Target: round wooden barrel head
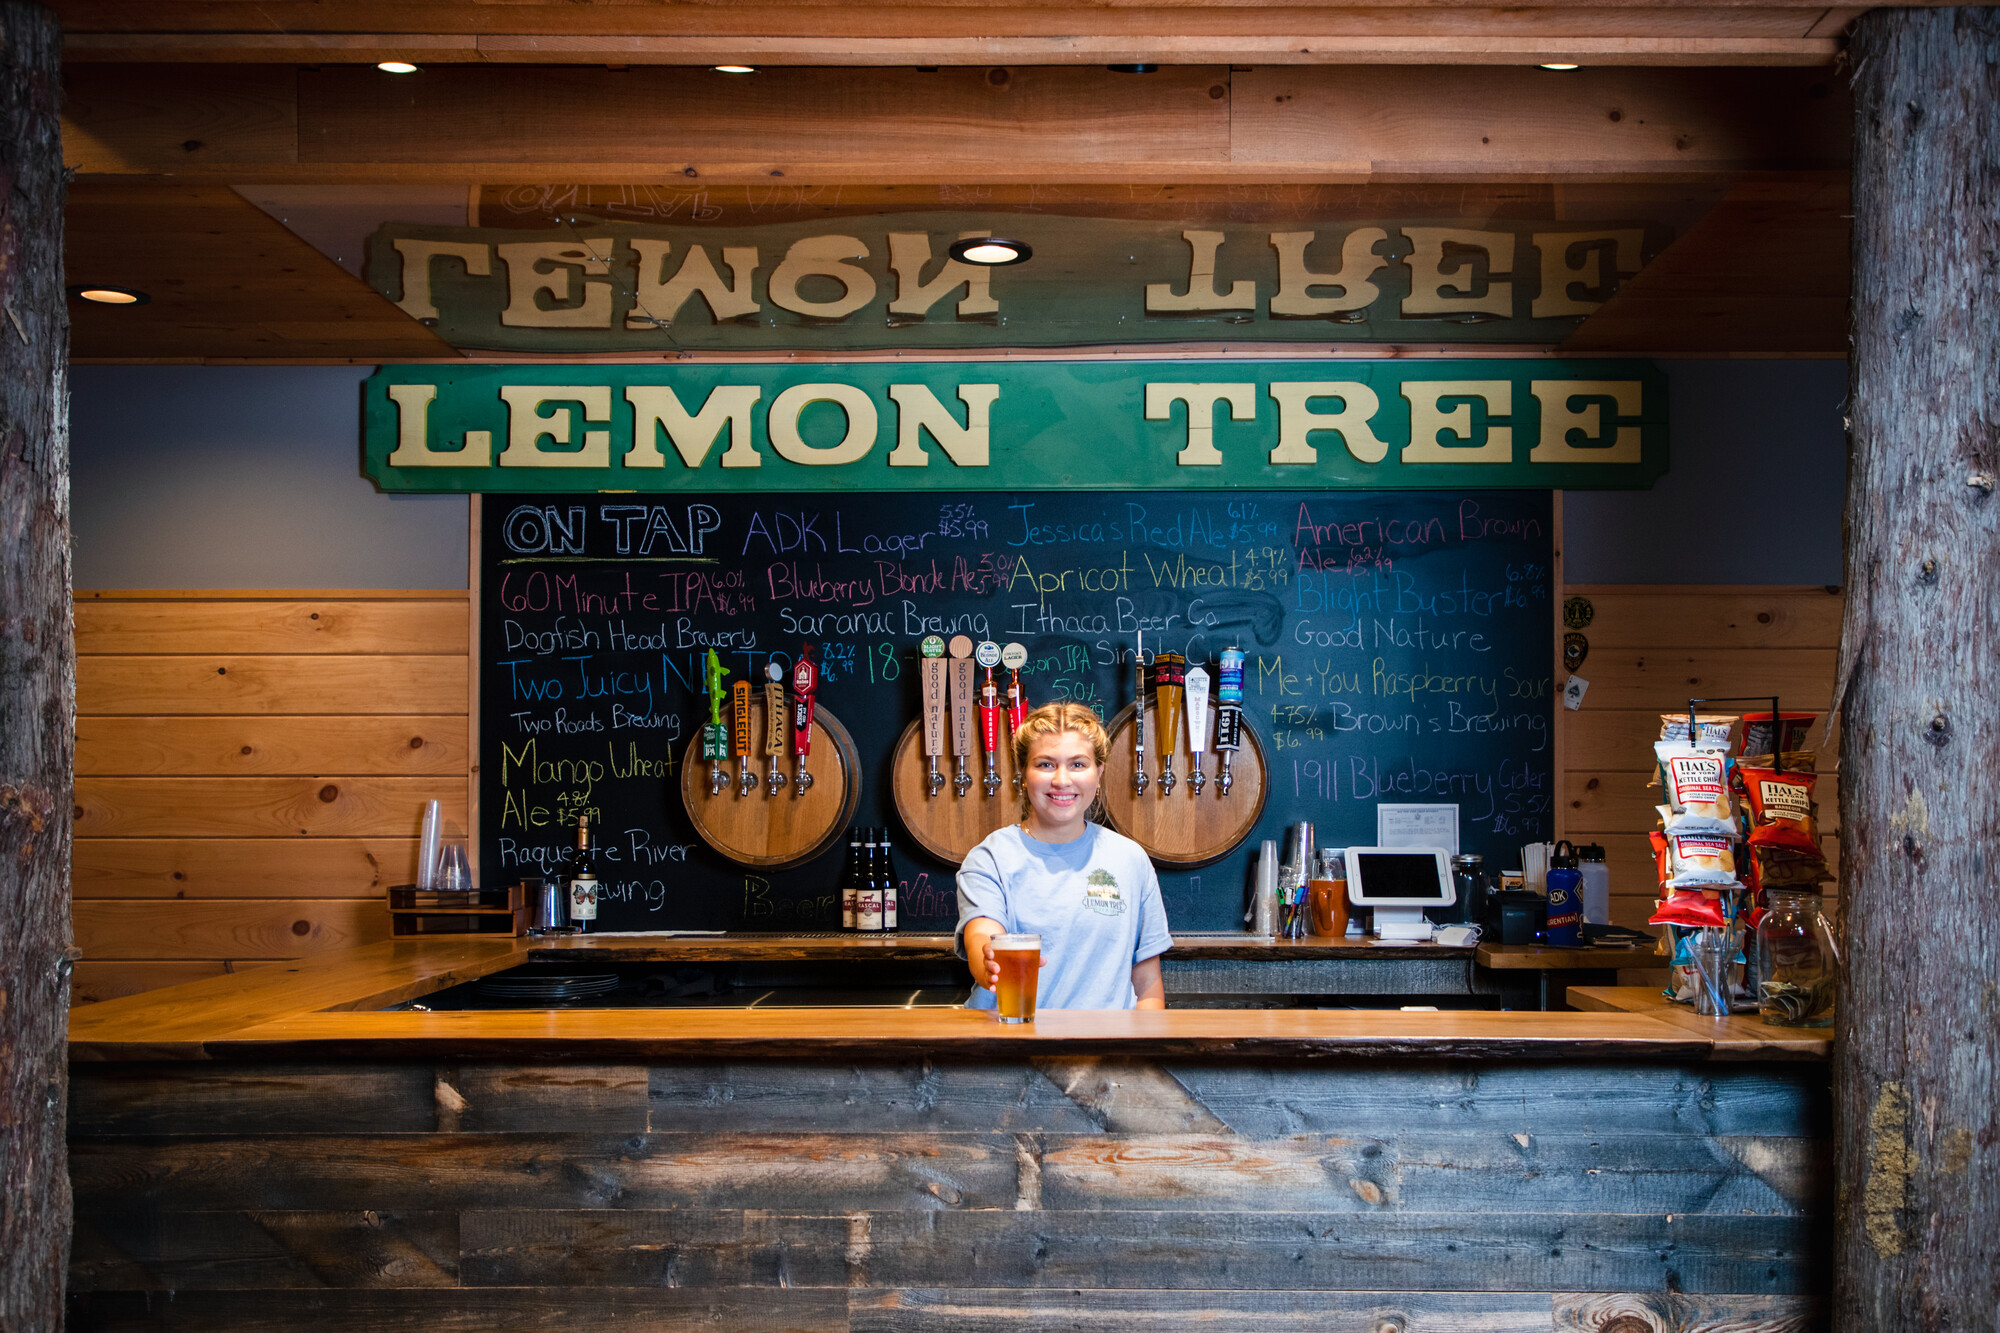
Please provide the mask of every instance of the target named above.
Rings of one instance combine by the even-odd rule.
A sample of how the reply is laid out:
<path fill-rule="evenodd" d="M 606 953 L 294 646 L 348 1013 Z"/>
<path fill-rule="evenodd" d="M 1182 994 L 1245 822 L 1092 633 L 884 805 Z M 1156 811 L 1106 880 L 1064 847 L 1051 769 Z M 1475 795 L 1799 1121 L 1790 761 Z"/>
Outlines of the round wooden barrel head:
<path fill-rule="evenodd" d="M 859 802 L 859 756 L 850 734 L 826 708 L 815 707 L 811 751 L 804 761 L 814 781 L 802 797 L 794 793 L 795 761 L 789 754 L 778 761 L 787 784 L 775 795 L 767 795 L 768 758 L 757 754 L 751 760 L 759 784 L 749 796 L 737 796 L 738 762 L 732 757 L 727 765 L 731 783 L 721 794 L 709 795 L 709 764 L 701 760 L 699 735 L 690 744 L 683 758 L 680 785 L 683 802 L 698 834 L 720 854 L 739 865 L 780 870 L 808 862 L 826 851 L 851 821 Z M 750 735 L 763 736 L 763 699 L 752 698 Z"/>
<path fill-rule="evenodd" d="M 975 780 L 963 798 L 954 794 L 955 761 L 948 755 L 940 757 L 939 766 L 946 779 L 936 796 L 926 796 L 928 767 L 922 748 L 920 723 L 912 722 L 898 738 L 891 763 L 892 800 L 906 830 L 929 854 L 955 866 L 988 834 L 1020 819 L 1020 798 L 1014 786 L 1011 746 L 1003 746 L 997 755 L 1001 784 L 991 798 L 985 794 L 983 760 L 976 757 L 967 765 Z"/>
<path fill-rule="evenodd" d="M 1111 757 L 1105 767 L 1101 800 L 1111 826 L 1140 844 L 1156 862 L 1193 869 L 1221 860 L 1248 837 L 1262 814 L 1268 792 L 1268 776 L 1262 744 L 1246 718 L 1242 730 L 1243 744 L 1233 757 L 1233 785 L 1226 797 L 1217 778 L 1221 765 L 1217 752 L 1206 751 L 1202 764 L 1208 779 L 1199 795 L 1192 791 L 1188 753 L 1184 747 L 1175 759 L 1176 783 L 1170 792 L 1163 792 L 1159 783 L 1160 751 L 1155 743 L 1154 718 L 1149 709 L 1147 720 L 1147 786 L 1143 796 L 1133 792 L 1132 706 L 1128 705 L 1111 720 Z M 1209 735 L 1214 735 L 1212 704 Z"/>

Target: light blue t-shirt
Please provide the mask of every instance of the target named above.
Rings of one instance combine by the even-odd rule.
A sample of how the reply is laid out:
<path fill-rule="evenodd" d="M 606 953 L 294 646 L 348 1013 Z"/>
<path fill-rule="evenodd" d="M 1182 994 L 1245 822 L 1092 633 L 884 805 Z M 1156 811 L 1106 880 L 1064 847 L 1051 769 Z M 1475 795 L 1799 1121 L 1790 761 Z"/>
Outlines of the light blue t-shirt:
<path fill-rule="evenodd" d="M 989 835 L 967 855 L 957 876 L 959 957 L 964 957 L 963 928 L 973 919 L 987 916 L 1013 933 L 1039 934 L 1042 942 L 1037 1007 L 1049 1009 L 1132 1009 L 1137 1001 L 1130 981 L 1133 966 L 1166 951 L 1172 945 L 1156 874 L 1144 850 L 1133 840 L 1091 823 L 1077 839 L 1065 844 L 1043 843 L 1013 824 Z M 983 986 L 976 986 L 967 1007 L 993 1009 L 997 997 Z"/>

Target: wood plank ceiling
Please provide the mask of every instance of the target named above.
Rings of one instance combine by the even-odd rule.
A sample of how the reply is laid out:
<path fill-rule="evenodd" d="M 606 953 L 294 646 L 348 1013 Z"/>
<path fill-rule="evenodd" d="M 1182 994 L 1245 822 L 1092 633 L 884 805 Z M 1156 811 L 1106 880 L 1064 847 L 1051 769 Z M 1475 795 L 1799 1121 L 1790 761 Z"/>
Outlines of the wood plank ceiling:
<path fill-rule="evenodd" d="M 1587 352 L 1837 356 L 1844 346 L 1845 181 L 1850 115 L 1837 59 L 1841 32 L 1862 10 L 1813 4 L 1455 4 L 837 3 L 696 4 L 587 0 L 558 4 L 418 0 L 53 0 L 67 35 L 66 159 L 80 172 L 68 213 L 71 281 L 140 286 L 153 303 L 115 311 L 72 304 L 77 359 L 410 359 L 452 352 L 336 262 L 326 241 L 270 200 L 351 191 L 393 218 L 398 189 L 493 199 L 517 191 L 697 191 L 723 205 L 784 196 L 809 209 L 835 190 L 843 207 L 940 207 L 979 189 L 983 208 L 1043 208 L 1131 214 L 1135 190 L 1189 217 L 1316 219 L 1425 215 L 1667 218 L 1681 238 L 1565 346 Z M 754 78 L 730 78 L 703 67 L 723 59 L 759 65 Z M 421 74 L 399 78 L 371 68 L 389 57 L 420 62 Z M 1556 75 L 1532 66 L 1567 59 L 1586 68 Z M 1142 76 L 1104 68 L 1137 61 L 1161 66 Z"/>

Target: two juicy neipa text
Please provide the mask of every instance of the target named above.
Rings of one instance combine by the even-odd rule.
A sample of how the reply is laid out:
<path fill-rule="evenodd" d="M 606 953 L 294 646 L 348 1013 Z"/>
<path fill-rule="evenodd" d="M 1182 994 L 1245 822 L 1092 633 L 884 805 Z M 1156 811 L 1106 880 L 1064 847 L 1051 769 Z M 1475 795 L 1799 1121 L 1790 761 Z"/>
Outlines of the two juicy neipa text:
<path fill-rule="evenodd" d="M 1017 935 L 1003 934 L 993 938 L 992 947 L 999 974 L 996 992 L 998 1018 L 1001 1023 L 1033 1022 L 1036 1004 L 1041 943 L 1039 935 Z"/>

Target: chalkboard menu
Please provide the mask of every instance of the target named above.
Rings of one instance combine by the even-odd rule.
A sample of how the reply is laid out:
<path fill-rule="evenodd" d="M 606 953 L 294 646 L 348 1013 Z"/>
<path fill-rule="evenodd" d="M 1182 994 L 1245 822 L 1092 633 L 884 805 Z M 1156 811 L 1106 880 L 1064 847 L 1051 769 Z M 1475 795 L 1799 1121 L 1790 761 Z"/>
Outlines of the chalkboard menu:
<path fill-rule="evenodd" d="M 929 634 L 1022 643 L 1030 702 L 1081 701 L 1109 719 L 1130 700 L 1135 645 L 1210 662 L 1232 644 L 1246 652 L 1245 711 L 1269 755 L 1271 793 L 1260 825 L 1236 852 L 1199 870 L 1161 873 L 1169 921 L 1181 931 L 1239 927 L 1255 849 L 1293 820 L 1312 819 L 1327 845 L 1372 843 L 1378 802 L 1458 804 L 1463 848 L 1511 866 L 1520 844 L 1550 837 L 1553 799 L 1552 506 L 1549 492 L 1342 492 L 744 495 L 489 495 L 482 498 L 480 777 L 482 877 L 490 885 L 562 871 L 582 812 L 599 833 L 600 930 L 839 928 L 835 885 L 846 845 L 794 870 L 748 871 L 711 852 L 694 833 L 680 799 L 678 766 L 707 715 L 701 665 L 714 647 L 735 680 L 758 682 L 809 646 L 822 671 L 818 698 L 853 734 L 862 764 L 859 823 L 893 828 L 905 929 L 948 929 L 956 916 L 953 868 L 927 857 L 896 825 L 888 784 L 893 743 L 919 709 L 918 642 Z"/>

